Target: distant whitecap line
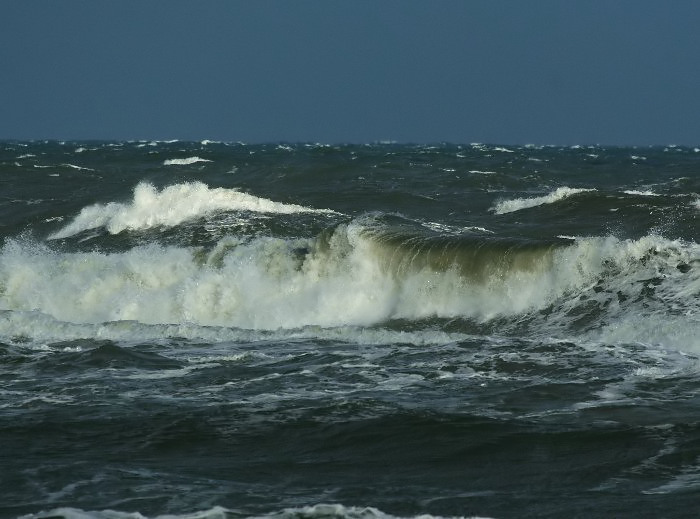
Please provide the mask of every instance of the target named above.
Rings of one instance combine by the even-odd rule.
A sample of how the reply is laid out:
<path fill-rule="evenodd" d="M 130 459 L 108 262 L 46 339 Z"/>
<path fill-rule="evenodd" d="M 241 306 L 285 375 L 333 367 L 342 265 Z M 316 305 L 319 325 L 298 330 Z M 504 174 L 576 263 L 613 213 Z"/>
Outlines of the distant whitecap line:
<path fill-rule="evenodd" d="M 61 164 L 61 166 L 70 168 L 78 170 L 91 171 L 95 171 L 95 170 L 91 168 L 83 167 L 67 163 L 63 164 Z"/>
<path fill-rule="evenodd" d="M 649 190 L 645 191 L 633 190 L 627 190 L 623 191 L 624 194 L 640 196 L 660 196 L 660 195 Z"/>
<path fill-rule="evenodd" d="M 33 165 L 34 168 L 41 169 L 46 169 L 62 167 L 68 168 L 85 171 L 95 171 L 94 169 L 75 165 L 68 163 L 63 163 L 56 165 Z"/>
<path fill-rule="evenodd" d="M 561 187 L 547 195 L 539 197 L 529 198 L 520 198 L 512 200 L 499 201 L 491 210 L 498 214 L 504 214 L 542 205 L 554 203 L 569 197 L 585 192 L 597 191 L 593 189 L 573 188 L 565 187 Z"/>
<path fill-rule="evenodd" d="M 163 162 L 163 165 L 188 165 L 200 162 L 213 162 L 210 160 L 201 158 L 197 156 L 192 156 L 194 157 L 182 158 L 168 159 Z"/>

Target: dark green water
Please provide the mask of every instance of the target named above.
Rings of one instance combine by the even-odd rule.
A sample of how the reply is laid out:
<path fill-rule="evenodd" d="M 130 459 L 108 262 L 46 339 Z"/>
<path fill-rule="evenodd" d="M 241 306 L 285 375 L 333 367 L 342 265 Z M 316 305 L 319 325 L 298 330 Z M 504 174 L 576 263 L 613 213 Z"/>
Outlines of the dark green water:
<path fill-rule="evenodd" d="M 0 153 L 0 516 L 95 518 L 179 517 L 368 518 L 431 516 L 534 517 L 690 517 L 700 496 L 700 148 L 650 148 L 373 145 L 349 146 L 159 142 L 3 142 Z"/>

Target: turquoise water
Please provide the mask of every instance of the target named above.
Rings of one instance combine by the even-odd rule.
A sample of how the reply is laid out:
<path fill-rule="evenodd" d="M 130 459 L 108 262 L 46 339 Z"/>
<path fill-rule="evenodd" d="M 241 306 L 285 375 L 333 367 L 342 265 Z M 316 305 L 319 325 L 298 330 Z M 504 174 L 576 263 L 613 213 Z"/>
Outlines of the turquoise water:
<path fill-rule="evenodd" d="M 371 144 L 359 145 L 204 143 L 192 142 L 4 142 L 0 144 L 0 509 L 1 517 L 351 517 L 480 516 L 485 517 L 686 516 L 700 493 L 700 311 L 700 149 L 671 146 L 642 148 Z"/>

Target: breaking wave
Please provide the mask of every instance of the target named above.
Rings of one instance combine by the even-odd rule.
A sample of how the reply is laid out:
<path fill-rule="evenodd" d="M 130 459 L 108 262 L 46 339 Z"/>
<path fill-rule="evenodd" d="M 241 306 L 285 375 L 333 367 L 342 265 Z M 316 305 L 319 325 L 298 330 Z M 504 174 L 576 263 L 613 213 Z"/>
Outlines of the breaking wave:
<path fill-rule="evenodd" d="M 83 208 L 73 221 L 58 231 L 49 236 L 49 240 L 69 237 L 89 229 L 104 228 L 111 234 L 116 234 L 125 230 L 141 230 L 156 227 L 172 227 L 187 221 L 219 211 L 244 211 L 285 214 L 306 212 L 317 213 L 334 213 L 330 210 L 309 208 L 299 205 L 276 202 L 232 189 L 220 188 L 209 188 L 205 183 L 193 182 L 171 185 L 159 191 L 150 183 L 142 182 L 135 186 L 132 203 L 120 203 L 96 204 Z"/>
<path fill-rule="evenodd" d="M 147 244 L 121 253 L 84 252 L 78 253 L 57 252 L 46 245 L 9 240 L 0 251 L 0 309 L 11 312 L 3 317 L 2 334 L 25 333 L 14 329 L 20 315 L 60 329 L 59 323 L 85 324 L 93 327 L 105 323 L 129 322 L 161 327 L 190 326 L 187 335 L 196 335 L 196 327 L 218 327 L 267 332 L 315 327 L 325 328 L 375 326 L 395 320 L 457 319 L 477 323 L 499 323 L 504 334 L 510 326 L 530 326 L 533 333 L 564 337 L 575 331 L 596 338 L 666 344 L 674 347 L 700 349 L 700 245 L 650 236 L 635 240 L 600 237 L 538 242 L 474 237 L 422 236 L 379 226 L 360 219 L 325 231 L 315 238 L 290 240 L 266 237 L 243 240 L 229 236 L 208 249 Z"/>

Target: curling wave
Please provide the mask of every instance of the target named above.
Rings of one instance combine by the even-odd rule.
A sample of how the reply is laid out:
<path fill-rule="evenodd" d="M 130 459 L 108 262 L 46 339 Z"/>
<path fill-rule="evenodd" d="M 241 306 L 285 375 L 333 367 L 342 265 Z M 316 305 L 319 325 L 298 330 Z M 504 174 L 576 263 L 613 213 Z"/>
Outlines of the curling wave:
<path fill-rule="evenodd" d="M 670 342 L 679 347 L 700 348 L 700 245 L 649 236 L 634 241 L 606 237 L 536 242 L 417 235 L 358 220 L 330 229 L 314 239 L 286 240 L 268 237 L 245 240 L 226 238 L 210 249 L 145 245 L 120 253 L 81 252 L 77 253 L 56 252 L 46 245 L 9 240 L 0 251 L 0 310 L 47 315 L 58 322 L 94 324 L 129 321 L 150 325 L 215 326 L 266 331 L 308 327 L 371 326 L 397 319 L 416 321 L 434 318 L 459 318 L 482 324 L 499 319 L 511 323 L 528 322 L 542 332 L 554 336 L 572 333 L 606 334 L 617 341 Z"/>

